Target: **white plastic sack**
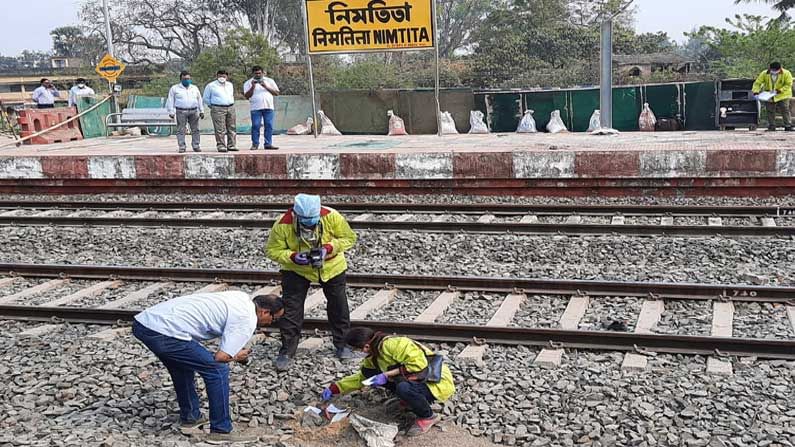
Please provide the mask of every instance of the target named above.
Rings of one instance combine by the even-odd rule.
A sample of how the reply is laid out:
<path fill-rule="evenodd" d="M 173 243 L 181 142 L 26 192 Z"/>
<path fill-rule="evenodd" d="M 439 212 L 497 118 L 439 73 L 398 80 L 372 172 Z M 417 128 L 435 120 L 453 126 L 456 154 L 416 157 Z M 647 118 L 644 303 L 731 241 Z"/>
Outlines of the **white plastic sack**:
<path fill-rule="evenodd" d="M 526 110 L 521 120 L 517 129 L 516 133 L 537 133 L 536 123 L 533 116 L 534 110 Z"/>
<path fill-rule="evenodd" d="M 323 135 L 337 136 L 341 136 L 342 134 L 335 126 L 329 117 L 326 116 L 322 110 L 318 111 L 321 122 L 321 130 L 320 134 Z"/>
<path fill-rule="evenodd" d="M 385 424 L 365 418 L 353 413 L 350 417 L 351 424 L 360 437 L 366 441 L 368 447 L 395 447 L 394 439 L 398 432 L 398 427 L 395 425 Z"/>
<path fill-rule="evenodd" d="M 405 124 L 403 120 L 399 117 L 391 110 L 386 113 L 389 118 L 389 129 L 388 136 L 403 136 L 408 134 L 405 128 Z"/>
<path fill-rule="evenodd" d="M 757 95 L 757 99 L 762 102 L 768 102 L 775 98 L 776 94 L 775 92 L 762 92 Z"/>
<path fill-rule="evenodd" d="M 547 125 L 547 129 L 550 133 L 555 134 L 563 132 L 569 132 L 561 118 L 559 110 L 556 110 L 551 113 L 550 121 Z"/>
<path fill-rule="evenodd" d="M 655 131 L 657 120 L 648 103 L 644 103 L 644 106 L 639 119 L 639 127 L 640 131 L 647 131 L 651 132 Z"/>
<path fill-rule="evenodd" d="M 445 135 L 459 134 L 456 128 L 454 120 L 452 116 L 449 112 L 442 112 L 441 116 L 441 120 L 442 134 Z"/>
<path fill-rule="evenodd" d="M 312 134 L 313 125 L 313 121 L 312 117 L 308 117 L 306 123 L 307 124 L 299 124 L 287 130 L 287 135 L 307 135 Z"/>
<path fill-rule="evenodd" d="M 599 108 L 593 112 L 593 113 L 590 119 L 589 126 L 587 132 L 593 132 L 602 128 L 601 123 L 601 114 Z"/>
<path fill-rule="evenodd" d="M 486 134 L 490 133 L 489 129 L 484 120 L 484 114 L 480 111 L 471 111 L 470 116 L 470 125 L 471 127 L 469 133 L 472 134 Z"/>

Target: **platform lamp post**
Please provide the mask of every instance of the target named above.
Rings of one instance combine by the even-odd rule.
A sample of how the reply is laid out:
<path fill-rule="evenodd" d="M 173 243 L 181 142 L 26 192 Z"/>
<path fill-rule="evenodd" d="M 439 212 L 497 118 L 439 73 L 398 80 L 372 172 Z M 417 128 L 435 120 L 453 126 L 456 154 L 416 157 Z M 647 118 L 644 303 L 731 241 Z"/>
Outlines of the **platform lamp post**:
<path fill-rule="evenodd" d="M 112 33 L 109 10 L 108 5 L 108 0 L 103 0 L 103 12 L 105 23 L 105 31 L 107 47 L 107 52 L 110 56 L 114 57 L 114 50 Z M 111 113 L 115 113 L 117 109 L 116 99 L 115 94 L 110 100 Z M 114 91 L 114 83 L 108 82 L 109 89 L 112 94 Z"/>
<path fill-rule="evenodd" d="M 629 0 L 616 11 L 605 19 L 601 24 L 600 67 L 600 124 L 602 128 L 609 129 L 613 129 L 613 99 L 612 95 L 613 75 L 612 69 L 613 61 L 613 21 L 618 15 L 622 13 L 634 3 L 634 0 Z"/>

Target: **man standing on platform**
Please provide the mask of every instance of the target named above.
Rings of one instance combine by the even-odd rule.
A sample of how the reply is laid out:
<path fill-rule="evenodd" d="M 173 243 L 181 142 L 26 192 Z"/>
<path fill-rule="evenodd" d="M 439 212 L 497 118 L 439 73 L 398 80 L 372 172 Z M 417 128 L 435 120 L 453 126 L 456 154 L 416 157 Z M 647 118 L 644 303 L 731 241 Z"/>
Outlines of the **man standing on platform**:
<path fill-rule="evenodd" d="M 762 72 L 755 82 L 752 88 L 755 95 L 758 95 L 763 92 L 768 92 L 775 95 L 765 103 L 768 120 L 768 131 L 776 131 L 776 113 L 781 114 L 785 131 L 793 131 L 790 102 L 793 96 L 793 78 L 792 74 L 789 70 L 783 69 L 779 62 L 774 62 L 770 64 L 769 69 Z"/>
<path fill-rule="evenodd" d="M 95 91 L 91 88 L 86 85 L 86 80 L 83 78 L 78 78 L 75 85 L 71 87 L 69 91 L 68 100 L 68 106 L 70 107 L 77 106 L 78 98 L 85 97 L 95 97 Z"/>
<path fill-rule="evenodd" d="M 204 103 L 209 106 L 211 112 L 217 148 L 218 152 L 237 151 L 236 144 L 236 112 L 234 106 L 234 88 L 232 82 L 228 82 L 229 75 L 226 70 L 218 70 L 215 82 L 211 82 L 205 87 L 203 99 Z"/>
<path fill-rule="evenodd" d="M 60 94 L 49 79 L 43 77 L 40 81 L 40 86 L 33 91 L 32 96 L 32 100 L 37 104 L 37 108 L 40 109 L 54 108 L 55 98 L 60 98 Z"/>
<path fill-rule="evenodd" d="M 253 77 L 245 82 L 243 87 L 244 95 L 250 102 L 252 127 L 251 131 L 252 143 L 251 150 L 257 150 L 259 146 L 261 127 L 265 126 L 265 136 L 264 149 L 269 150 L 276 150 L 278 147 L 273 146 L 273 136 L 275 113 L 275 108 L 274 97 L 280 95 L 279 89 L 274 80 L 268 77 L 261 66 L 253 66 L 252 71 Z"/>
<path fill-rule="evenodd" d="M 334 209 L 322 207 L 319 196 L 300 194 L 295 197 L 294 206 L 276 221 L 269 235 L 266 247 L 267 257 L 281 265 L 283 299 L 285 303 L 285 314 L 280 325 L 282 345 L 274 365 L 279 372 L 288 370 L 297 350 L 303 324 L 305 302 L 311 283 L 320 283 L 327 302 L 327 313 L 337 357 L 341 359 L 353 359 L 353 352 L 345 345 L 344 337 L 350 326 L 350 317 L 346 289 L 347 262 L 344 253 L 355 245 L 357 237 L 344 217 Z"/>
<path fill-rule="evenodd" d="M 177 137 L 179 153 L 184 153 L 186 150 L 186 142 L 185 137 L 186 127 L 189 123 L 191 130 L 191 138 L 192 148 L 194 152 L 201 152 L 200 145 L 200 137 L 199 120 L 204 118 L 202 95 L 198 88 L 193 84 L 190 73 L 183 70 L 180 74 L 180 83 L 176 84 L 170 88 L 166 105 L 170 118 L 176 117 L 177 127 Z"/>

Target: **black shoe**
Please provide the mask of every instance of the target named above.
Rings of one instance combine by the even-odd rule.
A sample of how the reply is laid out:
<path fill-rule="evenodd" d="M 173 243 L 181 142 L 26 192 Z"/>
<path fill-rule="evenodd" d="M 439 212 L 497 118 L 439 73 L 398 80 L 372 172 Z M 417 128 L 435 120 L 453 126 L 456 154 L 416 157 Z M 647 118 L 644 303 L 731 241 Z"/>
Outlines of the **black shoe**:
<path fill-rule="evenodd" d="M 777 130 L 776 126 L 768 126 L 767 130 L 773 132 L 771 131 L 775 131 Z"/>
<path fill-rule="evenodd" d="M 786 127 L 785 126 L 784 131 L 788 132 L 792 132 L 794 130 L 793 127 Z"/>
<path fill-rule="evenodd" d="M 278 150 L 279 148 L 275 146 L 271 145 L 265 145 L 264 148 L 266 150 Z"/>
<path fill-rule="evenodd" d="M 193 151 L 196 152 L 201 152 L 201 149 L 199 148 L 193 148 Z"/>
<path fill-rule="evenodd" d="M 280 354 L 274 362 L 274 365 L 277 371 L 282 372 L 289 370 L 290 366 L 291 366 L 292 360 L 288 355 Z"/>
<path fill-rule="evenodd" d="M 178 153 L 185 153 L 186 151 L 186 149 L 184 148 L 180 148 L 178 151 Z"/>
<path fill-rule="evenodd" d="M 230 152 L 235 152 L 240 151 L 235 147 L 229 147 L 227 150 Z"/>
<path fill-rule="evenodd" d="M 226 153 L 227 151 L 227 149 L 225 148 L 219 148 L 216 150 L 220 153 Z"/>

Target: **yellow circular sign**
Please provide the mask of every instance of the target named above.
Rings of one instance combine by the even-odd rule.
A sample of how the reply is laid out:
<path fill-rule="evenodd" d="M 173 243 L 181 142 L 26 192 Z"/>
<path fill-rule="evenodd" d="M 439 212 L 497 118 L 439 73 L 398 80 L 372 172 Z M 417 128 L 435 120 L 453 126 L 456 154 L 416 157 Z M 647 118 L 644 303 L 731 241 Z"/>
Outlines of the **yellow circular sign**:
<path fill-rule="evenodd" d="M 102 77 L 110 82 L 116 82 L 117 78 L 122 74 L 126 66 L 121 61 L 116 59 L 109 54 L 106 54 L 96 66 L 95 71 Z"/>

